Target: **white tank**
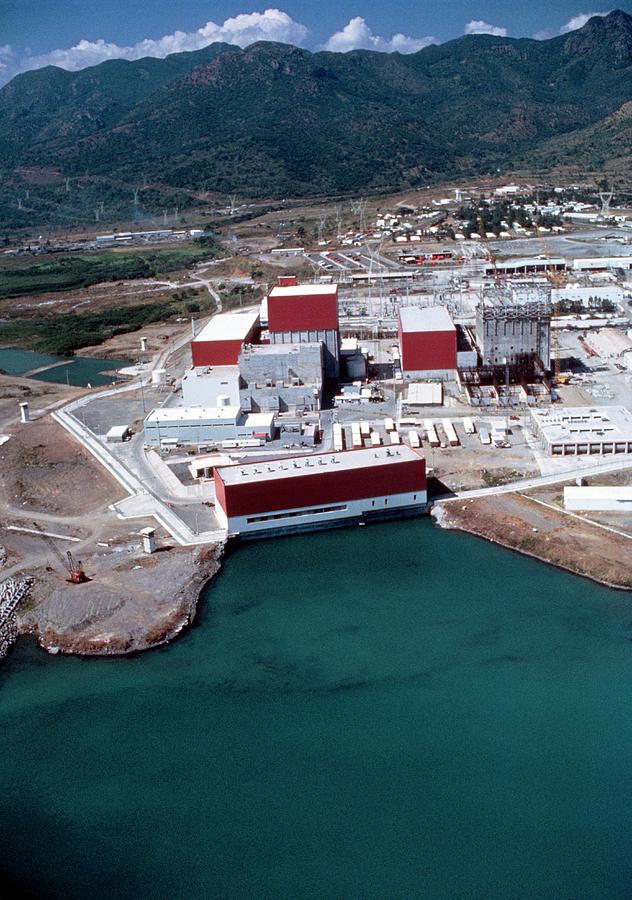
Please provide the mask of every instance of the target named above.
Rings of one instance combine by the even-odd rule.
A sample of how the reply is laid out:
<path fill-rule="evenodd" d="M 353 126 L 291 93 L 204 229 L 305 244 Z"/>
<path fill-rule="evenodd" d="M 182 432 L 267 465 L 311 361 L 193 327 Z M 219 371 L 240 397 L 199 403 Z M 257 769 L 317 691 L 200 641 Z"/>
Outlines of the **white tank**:
<path fill-rule="evenodd" d="M 161 385 L 165 384 L 166 380 L 166 369 L 162 368 L 152 370 L 151 379 L 153 385 Z"/>

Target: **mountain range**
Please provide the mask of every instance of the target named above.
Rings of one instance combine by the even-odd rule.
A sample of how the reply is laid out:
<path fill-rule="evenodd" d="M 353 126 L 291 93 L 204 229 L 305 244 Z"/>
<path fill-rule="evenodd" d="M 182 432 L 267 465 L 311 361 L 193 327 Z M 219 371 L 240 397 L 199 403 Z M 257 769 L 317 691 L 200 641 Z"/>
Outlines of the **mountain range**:
<path fill-rule="evenodd" d="M 314 53 L 288 45 L 262 42 L 243 48 L 217 43 L 195 52 L 130 62 L 116 59 L 73 73 L 52 66 L 18 75 L 0 91 L 0 167 L 11 185 L 22 169 L 55 168 L 64 176 L 97 178 L 114 185 L 148 184 L 159 190 L 234 193 L 244 197 L 282 197 L 383 190 L 424 184 L 440 178 L 528 168 L 546 170 L 554 166 L 630 171 L 632 156 L 632 16 L 618 10 L 593 19 L 577 31 L 544 41 L 473 34 L 408 55 L 363 51 Z"/>

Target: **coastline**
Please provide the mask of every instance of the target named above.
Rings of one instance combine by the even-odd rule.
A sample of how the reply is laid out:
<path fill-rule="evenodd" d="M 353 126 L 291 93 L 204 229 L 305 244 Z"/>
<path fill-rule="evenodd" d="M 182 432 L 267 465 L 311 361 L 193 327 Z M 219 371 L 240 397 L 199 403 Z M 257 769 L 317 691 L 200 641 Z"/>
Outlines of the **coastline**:
<path fill-rule="evenodd" d="M 36 575 L 31 604 L 27 602 L 17 616 L 19 635 L 34 637 L 39 646 L 48 652 L 90 657 L 113 656 L 127 656 L 166 645 L 183 633 L 194 621 L 202 590 L 220 571 L 224 545 L 218 544 L 195 550 L 181 551 L 175 548 L 148 558 L 152 566 L 135 565 L 127 570 L 128 577 L 119 569 L 115 574 L 116 587 L 104 586 L 102 578 L 81 586 L 71 585 L 57 586 L 50 590 L 50 584 Z M 48 592 L 40 599 L 42 591 Z"/>
<path fill-rule="evenodd" d="M 437 526 L 446 530 L 456 530 L 481 538 L 497 545 L 612 589 L 628 592 L 632 591 L 632 566 L 621 561 L 632 548 L 632 542 L 622 546 L 620 555 L 617 560 L 618 543 L 613 536 L 586 522 L 579 527 L 574 523 L 576 532 L 583 529 L 587 550 L 577 546 L 577 554 L 573 555 L 576 534 L 568 535 L 570 530 L 562 512 L 549 509 L 538 509 L 539 519 L 530 516 L 518 517 L 510 505 L 527 507 L 530 503 L 529 498 L 521 494 L 506 494 L 493 498 L 483 498 L 462 502 L 454 500 L 433 507 L 431 516 Z"/>

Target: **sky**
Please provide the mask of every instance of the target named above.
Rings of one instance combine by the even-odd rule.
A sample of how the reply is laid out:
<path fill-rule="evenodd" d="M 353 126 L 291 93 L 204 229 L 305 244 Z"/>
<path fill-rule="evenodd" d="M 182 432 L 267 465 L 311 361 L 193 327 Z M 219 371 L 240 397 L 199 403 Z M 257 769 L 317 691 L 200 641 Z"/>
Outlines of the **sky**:
<path fill-rule="evenodd" d="M 588 3 L 578 0 L 401 0 L 319 0 L 291 0 L 265 3 L 199 0 L 0 0 L 0 85 L 19 72 L 51 64 L 75 71 L 111 58 L 136 59 L 145 56 L 163 57 L 172 52 L 198 49 L 214 41 L 224 41 L 244 47 L 260 39 L 289 43 L 315 51 L 324 49 L 345 52 L 360 48 L 391 52 L 412 53 L 432 43 L 442 43 L 466 34 L 481 33 L 544 39 L 566 33 L 584 24 L 591 15 L 603 15 L 616 7 L 632 14 L 632 0 Z"/>

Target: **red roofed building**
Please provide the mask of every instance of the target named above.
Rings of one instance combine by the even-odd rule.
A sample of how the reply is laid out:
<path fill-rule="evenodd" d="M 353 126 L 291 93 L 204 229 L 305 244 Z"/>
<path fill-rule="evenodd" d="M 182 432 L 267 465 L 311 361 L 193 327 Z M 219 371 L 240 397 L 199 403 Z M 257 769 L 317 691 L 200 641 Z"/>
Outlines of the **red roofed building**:
<path fill-rule="evenodd" d="M 258 342 L 260 331 L 259 315 L 257 311 L 244 313 L 227 313 L 214 316 L 211 320 L 191 342 L 191 349 L 193 366 L 230 366 L 237 365 L 239 354 L 245 344 Z"/>
<path fill-rule="evenodd" d="M 303 531 L 378 518 L 419 514 L 425 511 L 427 501 L 425 459 L 421 453 L 405 445 L 390 448 L 374 448 L 264 461 L 252 464 L 219 467 L 215 469 L 216 515 L 230 535 Z"/>
<path fill-rule="evenodd" d="M 325 372 L 327 376 L 336 377 L 339 370 L 339 331 L 338 308 L 338 286 L 334 284 L 309 284 L 299 285 L 295 283 L 274 286 L 268 295 L 267 302 L 268 329 L 272 343 L 296 343 L 321 341 L 325 346 Z"/>

